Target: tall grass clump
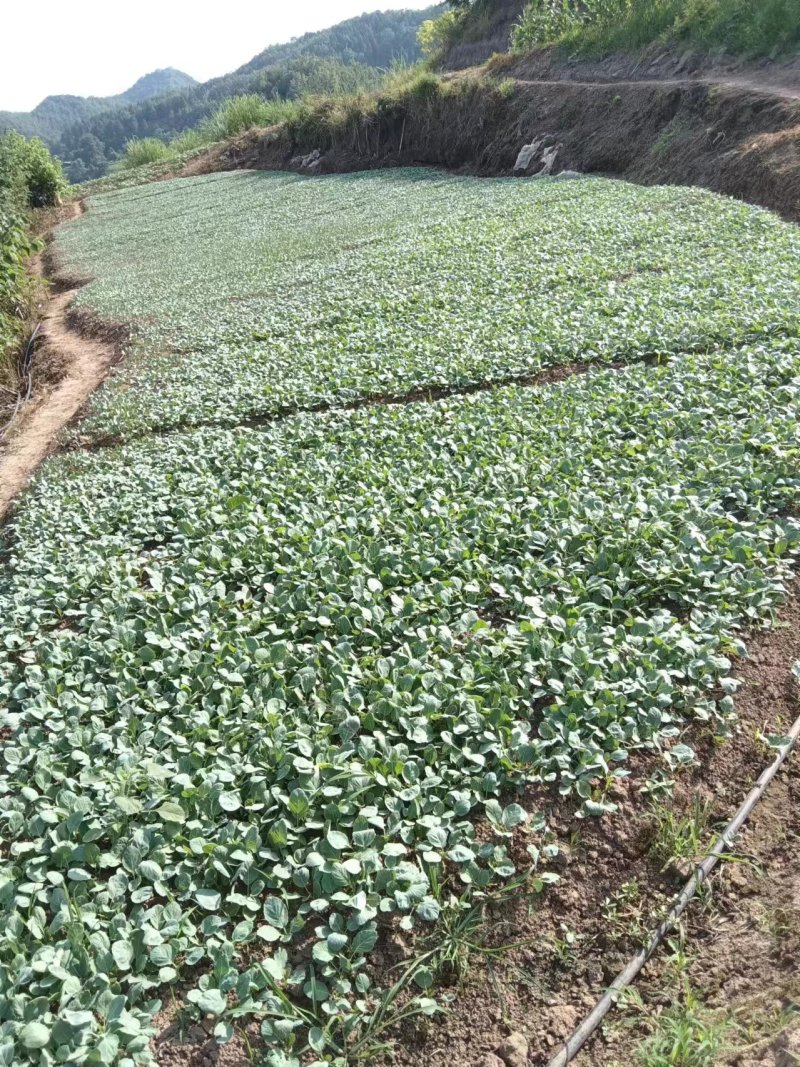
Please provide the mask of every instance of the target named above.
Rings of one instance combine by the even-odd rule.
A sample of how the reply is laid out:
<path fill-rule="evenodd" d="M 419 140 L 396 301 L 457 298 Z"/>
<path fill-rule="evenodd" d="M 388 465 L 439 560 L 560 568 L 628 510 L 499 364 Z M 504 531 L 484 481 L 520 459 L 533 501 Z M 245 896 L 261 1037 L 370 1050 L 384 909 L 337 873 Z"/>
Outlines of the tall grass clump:
<path fill-rule="evenodd" d="M 310 95 L 293 103 L 285 121 L 287 129 L 297 144 L 325 149 L 338 148 L 359 153 L 379 150 L 392 126 L 412 114 L 418 119 L 432 108 L 444 93 L 449 91 L 449 85 L 423 63 L 413 65 L 397 64 L 387 73 L 378 89 L 336 94 Z"/>
<path fill-rule="evenodd" d="M 724 51 L 736 54 L 757 56 L 784 53 L 800 47 L 800 0 L 689 0 L 530 0 L 512 33 L 512 46 L 515 51 L 528 51 L 544 45 L 559 44 L 570 50 L 597 52 L 639 49 L 656 42 L 686 46 L 702 51 Z"/>
<path fill-rule="evenodd" d="M 208 141 L 224 140 L 253 128 L 266 127 L 289 121 L 296 115 L 297 102 L 278 98 L 266 99 L 256 94 L 245 94 L 229 98 L 220 107 L 200 128 L 200 134 Z"/>
<path fill-rule="evenodd" d="M 161 139 L 153 137 L 138 139 L 133 139 L 127 142 L 124 154 L 118 162 L 119 169 L 130 169 L 167 160 L 173 157 L 175 151 Z"/>

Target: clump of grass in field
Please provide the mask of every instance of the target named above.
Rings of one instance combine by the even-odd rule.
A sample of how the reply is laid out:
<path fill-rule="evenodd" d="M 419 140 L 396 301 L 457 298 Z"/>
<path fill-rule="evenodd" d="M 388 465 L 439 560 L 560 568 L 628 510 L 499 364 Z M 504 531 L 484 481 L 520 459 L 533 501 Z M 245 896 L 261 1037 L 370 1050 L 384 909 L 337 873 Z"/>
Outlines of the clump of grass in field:
<path fill-rule="evenodd" d="M 653 836 L 650 848 L 654 858 L 665 866 L 675 863 L 695 863 L 701 858 L 708 843 L 710 814 L 710 804 L 695 798 L 687 815 L 680 815 L 666 805 L 655 806 L 652 810 Z"/>
<path fill-rule="evenodd" d="M 171 140 L 168 146 L 177 157 L 202 147 L 208 143 L 207 139 L 203 134 L 200 129 L 192 129 L 184 132 Z"/>
<path fill-rule="evenodd" d="M 155 137 L 150 137 L 139 139 L 134 139 L 127 142 L 124 153 L 117 165 L 119 169 L 132 169 L 138 167 L 168 160 L 174 156 L 174 151 L 170 146 L 160 139 Z"/>
<path fill-rule="evenodd" d="M 731 1024 L 730 1019 L 717 1017 L 706 1009 L 687 982 L 684 989 L 682 1001 L 660 1016 L 656 1024 L 655 1032 L 636 1051 L 636 1058 L 642 1067 L 713 1067 L 727 1047 L 727 1038 Z"/>
<path fill-rule="evenodd" d="M 243 94 L 229 99 L 200 127 L 199 136 L 207 141 L 222 140 L 239 134 L 253 128 L 266 127 L 287 121 L 296 115 L 298 104 L 294 101 L 276 98 L 266 99 L 256 94 Z"/>
<path fill-rule="evenodd" d="M 652 1004 L 648 1003 L 636 987 L 629 987 L 623 994 L 620 1002 L 627 1014 L 611 1025 L 620 1033 L 643 1030 L 647 1036 L 631 1039 L 626 1045 L 630 1053 L 625 1062 L 633 1062 L 642 1067 L 712 1067 L 720 1061 L 719 1057 L 733 1049 L 731 1039 L 735 1018 L 728 1012 L 713 1011 L 705 1004 L 689 977 L 690 960 L 685 951 L 682 933 L 666 942 L 669 951 L 663 976 L 664 990 L 670 994 L 670 1007 L 661 1013 L 656 1012 Z M 621 1067 L 617 1060 L 613 1067 Z"/>

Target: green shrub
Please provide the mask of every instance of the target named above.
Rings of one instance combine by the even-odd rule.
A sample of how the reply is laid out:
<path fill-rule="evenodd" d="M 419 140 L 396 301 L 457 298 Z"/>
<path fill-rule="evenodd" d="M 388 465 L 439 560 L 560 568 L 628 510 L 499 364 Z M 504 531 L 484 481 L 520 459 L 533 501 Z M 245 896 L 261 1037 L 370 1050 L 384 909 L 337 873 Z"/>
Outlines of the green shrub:
<path fill-rule="evenodd" d="M 29 327 L 33 301 L 34 283 L 26 268 L 27 260 L 40 246 L 30 235 L 27 216 L 29 209 L 57 204 L 68 188 L 60 163 L 52 157 L 44 144 L 38 139 L 27 140 L 12 130 L 0 138 L 0 408 L 8 407 L 9 398 L 13 399 L 17 384 L 17 359 Z"/>
<path fill-rule="evenodd" d="M 41 140 L 34 138 L 28 140 L 15 131 L 9 131 L 0 138 L 0 205 L 23 213 L 27 208 L 50 206 L 58 203 L 68 187 L 60 161 L 54 158 Z"/>
<path fill-rule="evenodd" d="M 462 11 L 453 9 L 446 12 L 438 18 L 423 22 L 418 32 L 418 40 L 423 56 L 429 59 L 436 59 L 445 53 L 460 37 L 464 21 L 464 15 Z"/>

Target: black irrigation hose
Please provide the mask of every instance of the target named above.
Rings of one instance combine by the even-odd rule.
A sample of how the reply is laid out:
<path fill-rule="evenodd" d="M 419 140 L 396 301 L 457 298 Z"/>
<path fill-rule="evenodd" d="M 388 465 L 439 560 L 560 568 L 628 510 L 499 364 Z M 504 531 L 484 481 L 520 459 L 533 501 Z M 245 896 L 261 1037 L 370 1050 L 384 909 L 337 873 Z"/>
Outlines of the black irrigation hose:
<path fill-rule="evenodd" d="M 772 763 L 766 768 L 731 821 L 727 825 L 674 902 L 671 910 L 645 946 L 617 976 L 589 1014 L 572 1033 L 560 1050 L 549 1062 L 547 1067 L 566 1067 L 594 1033 L 622 993 L 638 975 L 683 913 L 699 887 L 707 879 L 721 857 L 728 853 L 737 834 L 762 797 L 768 786 L 792 751 L 800 736 L 800 716 L 790 730 L 787 740 Z"/>
<path fill-rule="evenodd" d="M 33 348 L 35 340 L 41 329 L 41 321 L 36 326 L 28 342 L 21 362 L 20 375 L 22 379 L 22 383 L 17 395 L 15 407 L 10 419 L 0 433 L 0 441 L 4 440 L 7 435 L 23 404 L 28 402 L 31 396 L 33 383 L 32 366 Z"/>

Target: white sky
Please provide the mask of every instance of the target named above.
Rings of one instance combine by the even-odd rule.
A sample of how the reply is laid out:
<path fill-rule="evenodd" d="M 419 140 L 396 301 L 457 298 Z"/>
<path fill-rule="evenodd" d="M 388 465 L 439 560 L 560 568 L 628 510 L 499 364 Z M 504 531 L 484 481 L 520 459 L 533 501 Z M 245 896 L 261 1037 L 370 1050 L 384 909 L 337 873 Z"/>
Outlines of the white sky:
<path fill-rule="evenodd" d="M 160 67 L 176 67 L 200 81 L 229 72 L 246 62 L 269 44 L 280 43 L 306 32 L 321 29 L 369 10 L 427 7 L 433 0 L 218 0 L 75 0 L 0 0 L 0 40 L 4 41 L 0 63 L 0 110 L 29 111 L 47 95 L 64 94 L 108 96 L 125 90 L 142 75 Z"/>

